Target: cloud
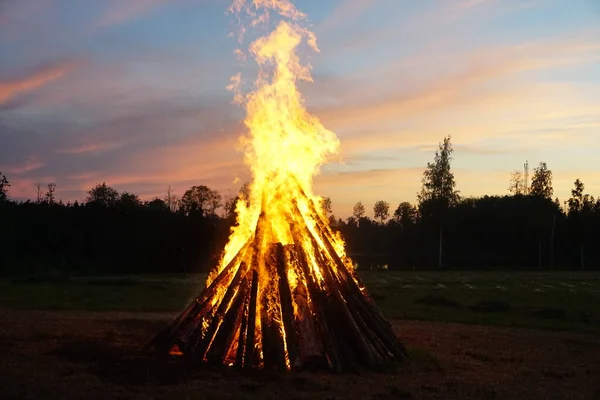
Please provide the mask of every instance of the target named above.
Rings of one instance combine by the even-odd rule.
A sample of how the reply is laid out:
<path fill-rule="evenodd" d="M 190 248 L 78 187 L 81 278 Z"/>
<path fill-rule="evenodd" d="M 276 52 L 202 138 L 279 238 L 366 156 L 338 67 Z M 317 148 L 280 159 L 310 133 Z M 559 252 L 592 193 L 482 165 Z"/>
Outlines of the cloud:
<path fill-rule="evenodd" d="M 335 129 L 358 124 L 372 125 L 373 121 L 381 121 L 435 111 L 467 103 L 474 104 L 480 101 L 499 96 L 518 96 L 518 89 L 507 94 L 507 83 L 512 89 L 524 84 L 519 78 L 526 72 L 589 63 L 600 60 L 600 44 L 583 39 L 559 40 L 529 43 L 521 45 L 478 50 L 463 54 L 447 55 L 435 65 L 454 65 L 455 72 L 447 73 L 432 82 L 422 83 L 422 78 L 406 75 L 401 79 L 375 73 L 369 74 L 378 77 L 376 82 L 387 83 L 387 90 L 380 87 L 378 83 L 367 83 L 370 87 L 354 83 L 339 81 L 338 86 L 341 92 L 340 96 L 346 99 L 361 99 L 361 101 L 349 102 L 316 108 L 314 112 Z M 424 60 L 420 64 L 422 69 L 428 67 L 428 61 Z M 364 96 L 363 93 L 378 93 L 377 97 Z M 388 73 L 397 74 L 391 67 Z M 327 91 L 332 95 L 331 86 Z M 530 86 L 534 84 L 524 83 Z"/>
<path fill-rule="evenodd" d="M 335 8 L 331 14 L 316 28 L 321 32 L 329 31 L 342 25 L 347 25 L 353 21 L 376 3 L 376 0 L 342 0 L 339 6 Z"/>
<path fill-rule="evenodd" d="M 0 80 L 0 104 L 6 103 L 20 94 L 38 89 L 62 77 L 69 72 L 74 69 L 77 63 L 73 61 L 68 61 L 52 65 L 43 65 L 39 67 L 34 71 L 25 76 L 10 79 Z"/>
<path fill-rule="evenodd" d="M 443 0 L 431 2 L 432 7 L 428 8 L 421 12 L 413 15 L 411 19 L 402 29 L 413 32 L 418 31 L 422 32 L 424 27 L 429 29 L 442 27 L 457 23 L 465 23 L 469 18 L 474 23 L 468 25 L 471 30 L 474 24 L 483 24 L 492 19 L 517 11 L 534 7 L 539 4 L 539 0 L 521 0 L 513 1 L 491 0 Z"/>
<path fill-rule="evenodd" d="M 119 24 L 135 18 L 142 15 L 147 14 L 168 3 L 168 0 L 138 0 L 116 1 L 112 0 L 109 4 L 109 9 L 98 19 L 97 24 L 100 26 L 107 26 Z"/>
<path fill-rule="evenodd" d="M 72 147 L 62 148 L 56 150 L 57 153 L 70 154 L 80 154 L 91 153 L 108 150 L 112 149 L 117 148 L 125 144 L 127 142 L 120 142 L 113 142 L 99 143 L 100 142 L 92 143 L 86 143 L 78 145 Z"/>
<path fill-rule="evenodd" d="M 8 165 L 0 167 L 0 169 L 14 174 L 24 174 L 38 169 L 42 167 L 44 163 L 36 157 L 29 157 L 23 162 L 19 163 L 15 165 Z"/>
<path fill-rule="evenodd" d="M 116 184 L 119 190 L 139 191 L 154 193 L 162 192 L 169 185 L 181 185 L 181 191 L 189 181 L 202 182 L 206 177 L 223 189 L 236 177 L 229 164 L 220 161 L 231 159 L 241 166 L 242 155 L 235 153 L 235 143 L 240 130 L 231 117 L 232 107 L 226 99 L 204 98 L 175 98 L 169 93 L 163 93 L 163 97 L 150 95 L 145 91 L 134 91 L 129 96 L 111 100 L 109 91 L 105 100 L 101 97 L 68 102 L 63 109 L 63 103 L 46 102 L 29 104 L 17 112 L 7 112 L 0 121 L 0 148 L 0 158 L 14 171 L 24 153 L 44 158 L 44 165 L 35 170 L 30 167 L 25 175 L 8 177 L 13 182 L 47 176 L 56 177 L 57 195 L 66 200 L 82 199 L 89 188 L 102 181 Z"/>

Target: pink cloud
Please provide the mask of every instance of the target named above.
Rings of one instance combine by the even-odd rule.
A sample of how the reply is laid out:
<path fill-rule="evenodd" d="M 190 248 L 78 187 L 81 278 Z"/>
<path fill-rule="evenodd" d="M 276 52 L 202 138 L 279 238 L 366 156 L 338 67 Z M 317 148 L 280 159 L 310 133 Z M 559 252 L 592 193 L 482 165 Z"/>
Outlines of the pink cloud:
<path fill-rule="evenodd" d="M 340 81 L 333 87 L 328 88 L 329 93 L 338 90 L 344 98 L 364 99 L 359 103 L 336 104 L 317 108 L 312 110 L 326 122 L 328 127 L 335 129 L 361 124 L 373 126 L 373 121 L 382 121 L 431 112 L 438 112 L 443 109 L 449 109 L 465 103 L 476 105 L 479 101 L 488 102 L 492 99 L 510 98 L 513 103 L 519 96 L 519 87 L 530 89 L 533 84 L 524 82 L 519 78 L 523 72 L 590 63 L 600 59 L 600 44 L 583 37 L 533 43 L 472 51 L 467 53 L 448 55 L 436 62 L 441 65 L 454 65 L 458 70 L 428 83 L 414 84 L 421 79 L 406 74 L 404 79 L 393 79 L 390 75 L 390 81 L 383 93 L 376 98 L 368 99 L 362 94 L 375 92 L 378 87 L 352 82 L 352 77 L 348 82 Z M 384 71 L 368 71 L 364 74 L 382 77 L 381 81 L 386 83 Z M 425 58 L 416 64 L 426 66 L 433 60 Z M 388 73 L 396 75 L 394 69 L 390 67 Z"/>
<path fill-rule="evenodd" d="M 127 1 L 111 1 L 110 3 L 109 10 L 96 22 L 101 26 L 107 26 L 119 24 L 150 12 L 168 3 L 168 0 L 129 0 Z"/>
<path fill-rule="evenodd" d="M 249 170 L 243 163 L 243 155 L 236 150 L 238 138 L 235 130 L 221 132 L 217 138 L 209 140 L 200 136 L 150 149 L 142 149 L 137 151 L 121 164 L 118 170 L 112 169 L 83 172 L 66 176 L 70 193 L 79 192 L 83 198 L 90 188 L 103 181 L 119 189 L 141 194 L 145 200 L 158 195 L 162 197 L 168 186 L 180 194 L 194 184 L 204 184 L 220 191 L 224 194 L 237 191 L 237 187 L 241 185 L 239 181 L 246 181 L 249 177 Z M 75 150 L 86 150 L 90 147 L 73 147 L 70 154 L 85 154 Z"/>
<path fill-rule="evenodd" d="M 22 93 L 32 91 L 42 87 L 62 77 L 73 69 L 77 65 L 72 60 L 58 65 L 47 66 L 27 76 L 3 81 L 0 81 L 0 104 L 3 104 Z"/>
<path fill-rule="evenodd" d="M 112 150 L 120 147 L 127 143 L 126 141 L 115 141 L 111 142 L 107 142 L 103 143 L 97 142 L 84 143 L 56 150 L 58 153 L 69 154 L 81 154 L 92 153 L 109 150 Z"/>
<path fill-rule="evenodd" d="M 3 166 L 0 170 L 4 170 L 14 174 L 22 174 L 36 170 L 44 166 L 44 163 L 40 161 L 37 157 L 29 157 L 26 161 L 22 163 L 17 165 L 7 166 Z"/>

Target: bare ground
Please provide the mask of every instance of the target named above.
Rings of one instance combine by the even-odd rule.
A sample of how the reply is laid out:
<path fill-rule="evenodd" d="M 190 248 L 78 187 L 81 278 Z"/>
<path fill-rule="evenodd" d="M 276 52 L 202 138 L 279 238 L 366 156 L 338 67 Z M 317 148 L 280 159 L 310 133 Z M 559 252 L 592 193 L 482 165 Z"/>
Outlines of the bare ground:
<path fill-rule="evenodd" d="M 448 399 L 457 398 L 480 399 L 588 399 L 600 397 L 600 336 L 582 334 L 432 322 L 394 321 L 394 326 L 404 343 L 410 347 L 413 361 L 394 372 L 335 375 L 328 373 L 301 373 L 279 374 L 264 372 L 241 372 L 223 368 L 199 367 L 191 370 L 171 361 L 159 360 L 143 347 L 145 343 L 174 315 L 165 313 L 67 312 L 16 311 L 0 310 L 0 397 L 8 399 L 109 399 L 116 398 L 139 399 L 244 399 L 386 399 L 399 398 Z"/>

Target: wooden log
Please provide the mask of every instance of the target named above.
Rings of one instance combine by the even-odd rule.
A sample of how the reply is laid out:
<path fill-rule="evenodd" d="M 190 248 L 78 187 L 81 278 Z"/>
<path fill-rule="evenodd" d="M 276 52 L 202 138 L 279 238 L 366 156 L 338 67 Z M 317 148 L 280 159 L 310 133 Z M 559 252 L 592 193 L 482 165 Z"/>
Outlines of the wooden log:
<path fill-rule="evenodd" d="M 292 268 L 289 264 L 286 269 L 286 257 L 283 245 L 278 243 L 275 250 L 276 256 L 276 269 L 278 277 L 279 301 L 280 301 L 282 326 L 285 332 L 287 355 L 286 355 L 289 365 L 298 357 L 298 336 L 295 328 L 294 319 L 294 311 L 291 291 L 288 276 L 287 268 Z"/>
<path fill-rule="evenodd" d="M 387 344 L 394 350 L 394 354 L 400 358 L 406 358 L 407 354 L 405 349 L 393 331 L 390 324 L 383 316 L 366 290 L 361 290 L 357 283 L 358 278 L 350 272 L 333 247 L 330 240 L 331 236 L 329 229 L 318 216 L 315 208 L 311 201 L 307 199 L 309 203 L 311 211 L 314 215 L 318 231 L 322 236 L 325 245 L 329 254 L 337 266 L 336 270 L 342 280 L 343 286 L 348 287 L 355 296 L 361 298 L 364 307 L 371 316 L 370 320 L 376 322 L 378 334 L 385 336 Z M 297 212 L 300 213 L 297 204 L 295 204 Z M 387 329 L 381 325 L 387 325 Z"/>
<path fill-rule="evenodd" d="M 332 331 L 328 326 L 327 317 L 325 310 L 327 306 L 327 301 L 324 293 L 317 285 L 314 281 L 312 275 L 308 262 L 308 258 L 301 245 L 296 246 L 298 254 L 298 260 L 301 271 L 302 270 L 311 303 L 313 303 L 311 310 L 314 315 L 317 329 L 323 348 L 328 359 L 332 370 L 336 372 L 343 372 L 344 368 L 340 355 L 340 350 L 336 342 Z M 292 222 L 290 226 L 292 231 L 293 237 L 299 240 L 303 238 L 303 233 L 299 231 L 296 225 Z"/>
<path fill-rule="evenodd" d="M 348 291 L 345 297 L 353 304 L 353 308 L 357 309 L 371 328 L 375 327 L 379 335 L 383 335 L 388 338 L 390 346 L 395 349 L 395 353 L 401 357 L 406 355 L 406 350 L 394 332 L 389 322 L 382 314 L 378 307 L 365 296 L 364 290 L 360 290 L 357 286 L 347 285 Z"/>
<path fill-rule="evenodd" d="M 250 300 L 248 295 L 244 300 L 243 309 L 240 330 L 238 338 L 238 342 L 235 361 L 235 366 L 242 367 L 243 365 L 245 346 L 247 331 L 248 320 L 249 308 L 249 304 Z M 247 290 L 251 292 L 251 287 Z M 249 280 L 245 279 L 246 283 Z"/>
<path fill-rule="evenodd" d="M 348 306 L 348 310 L 352 313 L 353 318 L 361 333 L 370 346 L 372 356 L 374 360 L 373 366 L 380 364 L 387 359 L 390 353 L 386 350 L 385 346 L 365 321 L 355 308 Z"/>
<path fill-rule="evenodd" d="M 392 349 L 394 354 L 400 359 L 406 358 L 406 351 L 393 331 L 390 324 L 383 316 L 372 300 L 370 302 L 370 297 L 366 291 L 360 289 L 351 273 L 348 269 L 335 250 L 327 237 L 326 227 L 319 223 L 320 219 L 316 219 L 317 223 L 317 232 L 321 235 L 328 254 L 332 259 L 337 267 L 335 271 L 338 272 L 336 281 L 339 282 L 339 288 L 345 293 L 354 293 L 356 297 L 360 299 L 366 313 L 370 315 L 369 320 L 376 321 L 378 334 L 384 336 L 386 344 Z M 363 351 L 367 361 L 372 358 L 375 363 L 384 353 L 378 351 L 370 341 L 366 341 Z M 300 212 L 296 203 L 295 205 L 296 211 Z M 359 326 L 359 331 L 361 332 L 365 330 Z M 313 205 L 312 211 L 316 213 Z M 316 246 L 314 240 L 312 246 Z M 324 266 L 330 263 L 324 262 Z M 353 326 L 350 327 L 356 332 Z M 343 293 L 342 297 L 347 297 Z M 356 320 L 353 316 L 351 320 Z"/>
<path fill-rule="evenodd" d="M 261 304 L 261 317 L 262 347 L 264 363 L 264 368 L 283 371 L 287 370 L 287 359 L 284 339 L 280 297 L 278 285 L 279 282 L 274 279 L 268 279 L 260 290 Z M 279 243 L 271 245 L 266 258 L 263 272 L 266 276 L 275 278 L 277 275 L 277 257 L 278 249 L 283 246 Z"/>
<path fill-rule="evenodd" d="M 400 359 L 405 359 L 407 356 L 406 350 L 386 321 L 382 321 L 377 315 L 370 310 L 371 306 L 361 298 L 354 295 L 348 295 L 347 300 L 350 307 L 356 308 L 365 322 L 377 335 L 394 355 Z"/>
<path fill-rule="evenodd" d="M 258 274 L 256 268 L 253 268 L 252 273 L 251 293 L 250 297 L 248 313 L 248 325 L 245 337 L 246 337 L 246 341 L 244 345 L 244 354 L 243 367 L 248 368 L 253 366 L 255 358 L 255 328 L 258 287 Z"/>
<path fill-rule="evenodd" d="M 270 313 L 274 313 L 272 302 L 270 300 L 270 296 L 273 289 L 271 282 L 265 279 L 264 278 L 268 276 L 272 276 L 272 263 L 269 259 L 270 254 L 268 252 L 262 272 L 263 278 L 263 284 L 259 290 L 260 306 L 259 313 L 260 311 L 261 341 L 261 345 L 264 363 L 264 368 L 273 370 L 277 369 L 277 365 L 276 344 L 274 343 L 276 339 L 271 325 L 274 315 L 270 315 Z"/>
<path fill-rule="evenodd" d="M 248 291 L 247 279 L 244 276 L 238 287 L 238 291 L 231 303 L 231 305 L 224 316 L 213 341 L 207 352 L 207 361 L 214 363 L 223 363 L 229 349 L 234 341 L 234 337 L 239 331 L 242 319 L 242 314 L 244 310 L 244 304 Z"/>
<path fill-rule="evenodd" d="M 283 371 L 287 370 L 287 363 L 282 332 L 277 322 L 272 315 L 269 315 L 269 300 L 264 300 L 261 309 L 261 318 L 262 346 L 264 366 L 267 369 Z"/>
<path fill-rule="evenodd" d="M 330 242 L 324 237 L 321 238 L 326 245 L 326 249 L 321 249 L 316 239 L 307 227 L 303 217 L 300 223 L 304 223 L 303 229 L 309 237 L 312 245 L 312 251 L 321 270 L 329 294 L 332 298 L 331 302 L 335 307 L 337 312 L 334 319 L 329 312 L 328 325 L 332 325 L 332 329 L 352 335 L 354 339 L 353 346 L 344 346 L 344 342 L 339 343 L 339 347 L 345 347 L 341 353 L 341 356 L 347 355 L 350 359 L 354 358 L 352 353 L 357 352 L 362 362 L 371 368 L 375 366 L 377 358 L 376 349 L 368 342 L 355 320 L 352 314 L 348 309 L 341 293 L 342 286 L 331 267 L 332 263 L 337 264 L 338 268 L 345 268 L 345 266 L 335 262 L 333 258 L 337 256 Z M 296 211 L 300 215 L 300 211 L 296 204 Z M 334 324 L 336 321 L 339 326 L 336 329 Z"/>
<path fill-rule="evenodd" d="M 290 361 L 294 367 L 302 367 L 306 360 L 314 360 L 320 357 L 324 357 L 324 353 L 323 348 L 309 303 L 309 296 L 304 273 L 299 264 L 298 253 L 296 250 L 296 245 L 293 244 L 284 246 L 285 260 L 287 267 L 292 269 L 297 277 L 297 282 L 292 294 L 293 302 L 296 306 L 297 313 L 294 316 L 294 329 L 297 346 L 297 354 L 295 358 L 290 357 Z"/>
<path fill-rule="evenodd" d="M 201 341 L 198 342 L 197 347 L 192 347 L 190 350 L 195 353 L 194 357 L 203 360 L 206 352 L 210 346 L 225 317 L 226 313 L 230 306 L 233 297 L 239 290 L 240 284 L 247 271 L 246 263 L 242 261 L 231 283 L 220 302 L 208 328 L 204 334 Z"/>

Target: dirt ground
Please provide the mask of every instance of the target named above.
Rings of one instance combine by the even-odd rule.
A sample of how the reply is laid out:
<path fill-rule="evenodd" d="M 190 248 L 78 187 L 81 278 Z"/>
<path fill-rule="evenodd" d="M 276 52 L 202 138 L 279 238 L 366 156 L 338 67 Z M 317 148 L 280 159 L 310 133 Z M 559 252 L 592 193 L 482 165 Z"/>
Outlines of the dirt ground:
<path fill-rule="evenodd" d="M 432 322 L 394 321 L 394 327 L 404 343 L 409 346 L 414 360 L 394 372 L 335 375 L 328 373 L 300 373 L 278 374 L 264 372 L 243 372 L 222 368 L 199 367 L 191 370 L 171 361 L 159 360 L 144 348 L 144 344 L 174 315 L 164 313 L 64 312 L 17 311 L 0 310 L 0 398 L 7 399 L 238 399 L 390 399 L 394 398 L 435 399 L 465 398 L 470 399 L 583 399 L 600 398 L 600 337 L 593 335 Z"/>

